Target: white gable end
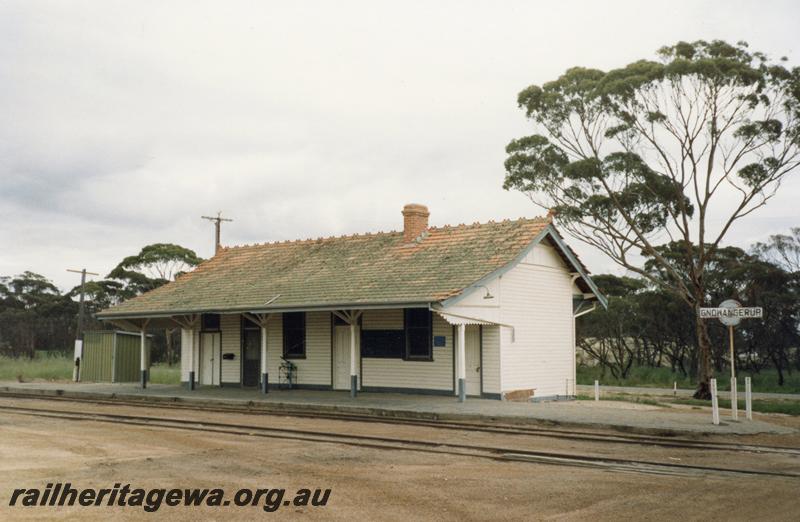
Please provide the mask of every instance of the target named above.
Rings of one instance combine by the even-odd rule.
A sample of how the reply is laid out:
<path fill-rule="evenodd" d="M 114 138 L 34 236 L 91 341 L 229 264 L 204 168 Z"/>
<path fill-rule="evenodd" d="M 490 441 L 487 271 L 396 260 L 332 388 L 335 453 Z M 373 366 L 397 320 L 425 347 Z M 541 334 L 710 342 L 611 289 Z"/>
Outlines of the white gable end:
<path fill-rule="evenodd" d="M 534 390 L 534 397 L 562 396 L 574 393 L 574 323 L 572 303 L 574 283 L 570 269 L 552 247 L 539 244 L 520 263 L 506 273 L 501 280 L 503 300 L 501 310 L 501 321 L 514 327 L 514 339 L 508 329 L 501 329 L 501 385 L 504 393 L 519 390 Z"/>

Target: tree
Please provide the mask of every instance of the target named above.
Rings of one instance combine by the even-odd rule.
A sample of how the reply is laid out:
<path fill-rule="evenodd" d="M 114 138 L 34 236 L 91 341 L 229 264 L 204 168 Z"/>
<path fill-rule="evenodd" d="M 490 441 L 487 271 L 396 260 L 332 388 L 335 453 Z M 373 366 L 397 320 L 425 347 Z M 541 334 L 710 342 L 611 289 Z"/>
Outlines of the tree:
<path fill-rule="evenodd" d="M 107 281 L 97 289 L 101 295 L 110 300 L 121 300 L 136 296 L 166 284 L 182 273 L 200 264 L 203 260 L 192 250 L 178 245 L 165 243 L 158 243 L 145 246 L 138 254 L 124 258 L 106 277 L 124 283 L 123 287 L 109 285 Z M 173 355 L 171 329 L 166 329 L 165 334 L 166 353 L 168 364 L 172 365 Z"/>
<path fill-rule="evenodd" d="M 604 373 L 607 368 L 616 379 L 625 379 L 634 364 L 639 346 L 639 338 L 635 332 L 638 328 L 637 310 L 631 297 L 643 289 L 645 285 L 640 280 L 624 277 L 619 278 L 612 275 L 597 275 L 595 281 L 609 299 L 608 309 L 581 317 L 577 339 L 582 351 L 600 364 Z"/>
<path fill-rule="evenodd" d="M 782 234 L 772 235 L 766 243 L 756 243 L 753 249 L 754 253 L 763 259 L 770 261 L 777 265 L 782 266 L 785 270 L 796 273 L 800 271 L 800 227 L 795 227 L 790 229 L 790 234 Z"/>
<path fill-rule="evenodd" d="M 559 78 L 541 86 L 533 85 L 519 93 L 518 102 L 535 126 L 535 134 L 513 140 L 507 148 L 505 188 L 525 192 L 535 204 L 554 210 L 558 224 L 572 236 L 600 250 L 619 265 L 680 297 L 695 313 L 695 332 L 698 344 L 698 398 L 710 397 L 711 345 L 706 324 L 699 318 L 698 309 L 706 304 L 706 266 L 734 224 L 766 204 L 775 195 L 782 179 L 800 164 L 800 68 L 791 69 L 771 61 L 763 53 L 749 51 L 746 42 L 733 45 L 720 41 L 690 43 L 682 42 L 660 49 L 658 61 L 642 60 L 608 72 L 577 67 L 568 70 Z M 685 278 L 673 261 L 660 254 L 658 246 L 671 241 L 681 241 L 683 266 L 688 267 Z M 643 256 L 651 258 L 664 277 L 657 277 L 643 267 Z"/>
<path fill-rule="evenodd" d="M 145 246 L 138 254 L 124 258 L 107 277 L 114 279 L 124 280 L 139 293 L 149 290 L 174 279 L 179 274 L 198 265 L 202 261 L 193 250 L 174 244 L 158 243 Z"/>
<path fill-rule="evenodd" d="M 0 277 L 0 350 L 8 355 L 34 357 L 36 350 L 57 350 L 66 351 L 70 345 L 74 332 L 72 318 L 77 310 L 77 304 L 59 292 L 55 285 L 43 276 L 27 271 L 14 277 Z"/>

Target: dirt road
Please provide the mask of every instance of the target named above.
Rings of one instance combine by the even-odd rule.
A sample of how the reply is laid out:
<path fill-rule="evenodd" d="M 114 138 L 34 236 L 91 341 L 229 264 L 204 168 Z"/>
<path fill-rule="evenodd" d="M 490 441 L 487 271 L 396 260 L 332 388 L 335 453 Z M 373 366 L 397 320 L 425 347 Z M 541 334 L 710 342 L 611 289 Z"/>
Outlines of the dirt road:
<path fill-rule="evenodd" d="M 708 475 L 666 475 L 494 460 L 414 451 L 391 451 L 377 448 L 99 422 L 46 418 L 0 410 L 0 519 L 129 519 L 154 518 L 139 507 L 39 507 L 7 506 L 16 488 L 45 488 L 48 483 L 69 482 L 80 488 L 111 488 L 117 483 L 135 488 L 223 488 L 228 498 L 241 488 L 284 488 L 292 494 L 302 488 L 332 489 L 327 506 L 282 506 L 274 513 L 266 513 L 260 505 L 208 507 L 161 506 L 155 516 L 179 520 L 287 518 L 291 519 L 440 520 L 491 519 L 506 520 L 575 519 L 612 520 L 687 520 L 717 518 L 732 520 L 797 520 L 800 513 L 797 500 L 800 478 Z M 435 428 L 230 413 L 157 411 L 139 407 L 95 406 L 59 402 L 2 399 L 0 404 L 63 410 L 142 415 L 298 429 L 322 433 L 354 433 L 395 438 L 638 459 L 658 462 L 800 473 L 800 456 L 709 451 L 445 430 Z M 773 442 L 761 437 L 761 444 Z M 785 437 L 777 442 L 793 442 Z"/>

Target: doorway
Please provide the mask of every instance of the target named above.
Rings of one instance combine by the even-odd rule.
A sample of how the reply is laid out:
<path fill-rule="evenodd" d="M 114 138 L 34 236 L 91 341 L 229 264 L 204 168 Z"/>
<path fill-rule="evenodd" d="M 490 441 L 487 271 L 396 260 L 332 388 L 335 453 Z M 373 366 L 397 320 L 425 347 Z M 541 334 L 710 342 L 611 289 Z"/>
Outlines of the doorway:
<path fill-rule="evenodd" d="M 200 354 L 199 383 L 202 385 L 220 385 L 221 336 L 219 332 L 206 333 L 201 333 L 200 346 Z"/>
<path fill-rule="evenodd" d="M 480 326 L 476 325 L 467 325 L 465 333 L 465 374 L 466 394 L 472 396 L 481 396 L 481 333 Z"/>
<path fill-rule="evenodd" d="M 333 388 L 337 390 L 349 390 L 351 386 L 350 371 L 350 333 L 351 327 L 348 325 L 335 325 L 333 357 Z M 357 327 L 356 332 L 356 357 L 360 359 L 360 341 Z M 358 383 L 359 390 L 361 388 L 360 369 L 359 359 L 356 362 L 356 371 L 359 376 Z"/>
<path fill-rule="evenodd" d="M 261 339 L 261 332 L 260 328 L 254 327 L 244 327 L 242 337 L 242 386 L 249 387 L 254 387 L 259 385 L 260 379 L 260 370 L 261 356 L 260 351 Z"/>

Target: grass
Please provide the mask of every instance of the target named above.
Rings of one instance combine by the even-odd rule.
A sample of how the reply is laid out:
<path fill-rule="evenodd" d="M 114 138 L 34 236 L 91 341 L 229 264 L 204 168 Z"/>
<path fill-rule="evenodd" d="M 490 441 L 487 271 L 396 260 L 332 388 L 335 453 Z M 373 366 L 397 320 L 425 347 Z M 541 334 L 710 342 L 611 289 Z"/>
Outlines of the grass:
<path fill-rule="evenodd" d="M 0 355 L 0 380 L 19 380 L 28 381 L 36 379 L 51 380 L 62 380 L 71 379 L 73 370 L 72 359 L 67 357 L 38 357 L 33 359 L 23 358 L 11 358 Z"/>
<path fill-rule="evenodd" d="M 645 397 L 627 394 L 601 394 L 601 400 L 608 401 L 617 401 L 668 407 L 671 404 L 676 404 L 711 408 L 711 401 L 698 400 L 693 398 L 657 397 Z M 796 416 L 800 416 L 800 400 L 760 399 L 752 400 L 752 408 L 754 412 L 765 413 L 776 413 Z M 731 400 L 719 398 L 719 408 L 730 409 Z M 595 396 L 587 394 L 578 394 L 577 400 L 593 401 Z M 740 398 L 739 405 L 740 415 L 744 416 L 744 400 Z"/>
<path fill-rule="evenodd" d="M 665 406 L 665 403 L 643 396 L 624 394 L 615 394 L 611 395 L 601 395 L 601 400 L 608 401 L 632 402 L 633 403 L 643 404 L 655 406 Z M 594 400 L 594 395 L 578 394 L 576 397 L 577 400 L 590 401 Z"/>
<path fill-rule="evenodd" d="M 13 381 L 20 380 L 24 382 L 36 380 L 61 381 L 72 379 L 73 371 L 73 362 L 71 357 L 57 356 L 37 357 L 33 359 L 21 358 L 11 358 L 0 356 L 0 381 Z M 160 384 L 180 384 L 180 365 L 170 367 L 164 364 L 157 364 L 151 366 L 150 382 Z"/>
<path fill-rule="evenodd" d="M 679 373 L 673 373 L 669 368 L 633 367 L 626 379 L 615 379 L 608 370 L 603 377 L 601 366 L 577 366 L 577 380 L 578 384 L 592 385 L 595 380 L 599 380 L 601 384 L 615 386 L 652 387 L 672 388 L 673 382 L 677 382 L 679 388 L 693 389 L 696 383 L 689 377 L 684 376 Z M 744 377 L 749 376 L 752 380 L 752 388 L 754 392 L 777 393 L 800 393 L 800 372 L 794 372 L 790 375 L 784 373 L 785 382 L 783 386 L 778 385 L 778 379 L 776 370 L 764 370 L 757 374 L 751 374 L 743 371 L 737 374 L 739 389 L 744 390 Z M 716 375 L 719 390 L 730 390 L 730 372 L 724 371 Z"/>
<path fill-rule="evenodd" d="M 756 399 L 752 401 L 752 408 L 754 412 L 767 413 L 777 413 L 796 416 L 800 416 L 800 401 L 792 400 L 768 400 Z M 669 403 L 697 406 L 711 407 L 711 401 L 708 401 L 686 398 L 669 399 Z M 731 400 L 719 398 L 718 401 L 720 408 L 730 409 L 731 405 Z M 739 400 L 739 409 L 740 415 L 744 416 L 744 400 Z"/>
<path fill-rule="evenodd" d="M 157 363 L 151 367 L 150 374 L 150 382 L 157 384 L 171 384 L 175 385 L 180 384 L 180 365 L 174 365 L 170 367 L 162 363 Z"/>

